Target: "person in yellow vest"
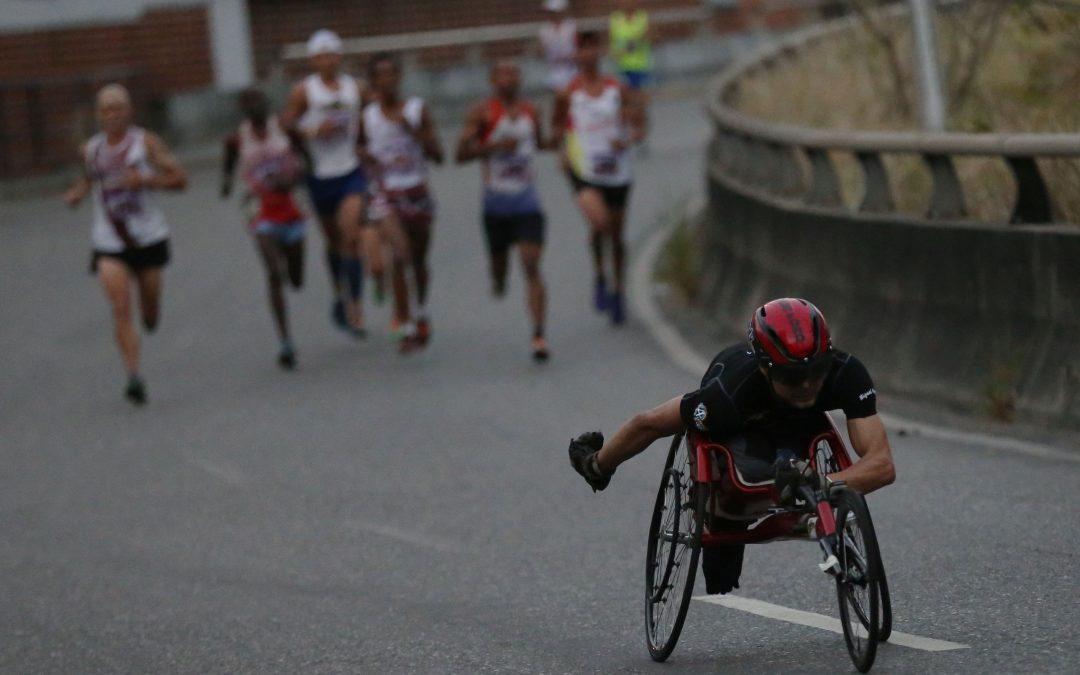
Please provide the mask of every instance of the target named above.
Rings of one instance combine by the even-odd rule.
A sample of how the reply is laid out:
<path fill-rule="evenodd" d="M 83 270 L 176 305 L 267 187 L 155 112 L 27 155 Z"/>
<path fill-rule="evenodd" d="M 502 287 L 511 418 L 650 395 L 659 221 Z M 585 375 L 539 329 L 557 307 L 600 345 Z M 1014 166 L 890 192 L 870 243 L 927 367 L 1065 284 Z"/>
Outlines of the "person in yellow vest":
<path fill-rule="evenodd" d="M 611 55 L 627 86 L 632 90 L 641 90 L 646 83 L 652 67 L 651 51 L 649 39 L 649 21 L 648 14 L 637 0 L 620 0 L 617 8 L 609 17 L 609 45 Z"/>

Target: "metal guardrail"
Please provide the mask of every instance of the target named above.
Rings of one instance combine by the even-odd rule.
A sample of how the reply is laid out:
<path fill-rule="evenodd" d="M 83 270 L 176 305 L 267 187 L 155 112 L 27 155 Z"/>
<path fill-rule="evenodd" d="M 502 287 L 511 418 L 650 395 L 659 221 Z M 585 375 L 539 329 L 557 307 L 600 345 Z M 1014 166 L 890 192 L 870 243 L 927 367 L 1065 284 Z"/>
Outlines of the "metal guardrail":
<path fill-rule="evenodd" d="M 820 129 L 760 121 L 739 112 L 729 104 L 745 77 L 796 55 L 801 48 L 856 27 L 855 18 L 844 18 L 804 29 L 774 43 L 761 47 L 735 63 L 711 83 L 707 101 L 716 132 L 709 153 L 727 178 L 740 180 L 780 197 L 795 198 L 809 206 L 838 207 L 843 205 L 839 180 L 830 152 L 852 153 L 862 171 L 864 191 L 856 210 L 869 213 L 892 213 L 897 210 L 882 154 L 909 154 L 921 156 L 928 167 L 933 184 L 925 215 L 931 219 L 957 219 L 967 215 L 963 191 L 952 159 L 957 156 L 983 156 L 1000 158 L 1009 167 L 1016 183 L 1016 198 L 1009 221 L 1013 223 L 1049 223 L 1054 221 L 1052 202 L 1036 158 L 1080 158 L 1080 134 L 1001 134 L 897 132 Z M 805 181 L 798 154 L 804 155 L 810 169 Z M 889 13 L 903 14 L 903 6 Z"/>
<path fill-rule="evenodd" d="M 494 42 L 536 39 L 542 22 L 524 22 L 522 23 L 452 29 L 343 39 L 343 54 L 348 55 L 359 55 L 383 51 L 408 50 L 412 51 L 432 48 L 465 46 L 475 48 Z M 715 9 L 705 6 L 699 6 L 650 12 L 650 22 L 655 25 L 706 22 L 712 18 Z M 306 43 L 289 43 L 282 48 L 281 56 L 283 60 L 294 60 L 306 58 Z M 576 20 L 580 29 L 607 31 L 608 17 L 590 17 Z"/>

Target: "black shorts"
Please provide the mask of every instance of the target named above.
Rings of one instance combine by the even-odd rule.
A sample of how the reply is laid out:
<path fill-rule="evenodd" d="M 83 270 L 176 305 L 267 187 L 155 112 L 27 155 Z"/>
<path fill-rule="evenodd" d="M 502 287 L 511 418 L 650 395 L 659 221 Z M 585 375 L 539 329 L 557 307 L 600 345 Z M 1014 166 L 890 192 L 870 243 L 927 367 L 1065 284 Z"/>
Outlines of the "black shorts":
<path fill-rule="evenodd" d="M 601 185 L 588 182 L 583 180 L 571 171 L 567 171 L 567 176 L 575 193 L 591 188 L 601 192 L 603 200 L 607 207 L 611 209 L 625 209 L 628 200 L 631 184 L 613 186 Z"/>
<path fill-rule="evenodd" d="M 514 243 L 525 242 L 543 244 L 545 231 L 545 216 L 540 212 L 509 215 L 484 214 L 484 227 L 489 251 L 491 255 L 504 254 Z"/>
<path fill-rule="evenodd" d="M 164 267 L 170 260 L 169 240 L 165 239 L 149 246 L 128 248 L 118 252 L 92 251 L 90 266 L 90 274 L 97 274 L 98 260 L 103 257 L 115 259 L 123 263 L 133 272 L 138 272 L 144 269 Z"/>

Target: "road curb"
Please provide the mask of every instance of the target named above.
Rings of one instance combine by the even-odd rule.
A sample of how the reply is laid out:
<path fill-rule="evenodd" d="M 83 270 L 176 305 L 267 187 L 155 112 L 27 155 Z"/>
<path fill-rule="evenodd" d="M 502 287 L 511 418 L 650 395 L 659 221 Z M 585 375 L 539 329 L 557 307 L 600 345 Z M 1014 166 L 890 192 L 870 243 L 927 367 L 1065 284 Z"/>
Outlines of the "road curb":
<path fill-rule="evenodd" d="M 653 338 L 674 364 L 698 379 L 707 368 L 710 359 L 696 350 L 661 312 L 652 291 L 652 274 L 662 247 L 680 222 L 701 212 L 704 207 L 703 199 L 696 198 L 674 217 L 665 221 L 661 227 L 651 234 L 641 247 L 631 269 L 629 298 L 635 316 L 643 322 Z M 1008 452 L 1046 459 L 1080 463 L 1080 454 L 1051 445 L 1015 438 L 951 429 L 882 412 L 881 417 L 887 428 L 904 435 L 917 435 L 936 440 L 968 444 L 986 449 Z"/>

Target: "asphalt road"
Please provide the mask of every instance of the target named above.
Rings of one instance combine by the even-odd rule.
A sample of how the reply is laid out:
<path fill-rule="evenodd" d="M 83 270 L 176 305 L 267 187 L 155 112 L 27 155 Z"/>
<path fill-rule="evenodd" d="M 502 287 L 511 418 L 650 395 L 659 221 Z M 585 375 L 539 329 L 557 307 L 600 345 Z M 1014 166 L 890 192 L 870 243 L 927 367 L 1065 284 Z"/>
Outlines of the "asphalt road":
<path fill-rule="evenodd" d="M 617 330 L 590 311 L 584 226 L 551 157 L 540 172 L 550 223 L 545 269 L 550 285 L 552 362 L 540 367 L 528 361 L 528 331 L 517 270 L 507 300 L 490 300 L 479 224 L 478 167 L 442 168 L 432 174 L 441 210 L 433 255 L 435 341 L 426 353 L 402 359 L 381 333 L 388 309 L 373 310 L 373 337 L 357 343 L 332 329 L 318 233 L 310 233 L 308 286 L 290 299 L 301 366 L 297 373 L 280 372 L 258 264 L 235 205 L 217 200 L 213 172 L 197 172 L 187 193 L 164 199 L 173 227 L 174 264 L 167 271 L 163 326 L 143 343 L 150 405 L 134 410 L 121 399 L 123 379 L 104 299 L 87 271 L 88 208 L 70 213 L 52 199 L 0 204 L 0 672 L 9 673 L 831 673 L 852 671 L 841 636 L 695 601 L 677 651 L 663 667 L 650 661 L 644 645 L 642 588 L 646 529 L 664 452 L 660 446 L 620 470 L 608 491 L 595 496 L 566 463 L 566 440 L 587 428 L 613 429 L 636 410 L 693 388 L 695 379 L 673 366 L 636 320 Z M 893 594 L 897 630 L 971 645 L 969 649 L 936 653 L 885 645 L 873 672 L 1077 672 L 1080 650 L 1077 642 L 1080 466 L 913 436 L 895 437 L 898 483 L 871 498 Z M 691 99 L 656 103 L 653 138 L 632 196 L 631 239 L 640 242 L 671 209 L 703 190 L 702 149 L 709 128 L 699 102 Z M 750 549 L 741 592 L 748 597 L 836 616 L 835 595 L 811 545 L 789 542 Z"/>

